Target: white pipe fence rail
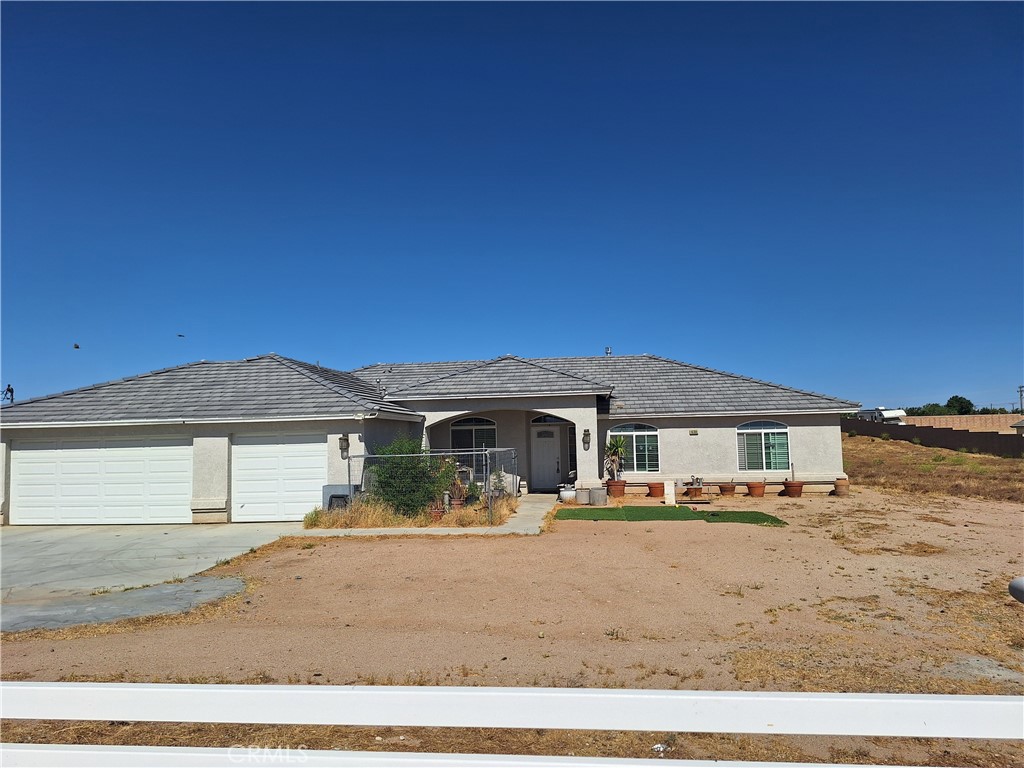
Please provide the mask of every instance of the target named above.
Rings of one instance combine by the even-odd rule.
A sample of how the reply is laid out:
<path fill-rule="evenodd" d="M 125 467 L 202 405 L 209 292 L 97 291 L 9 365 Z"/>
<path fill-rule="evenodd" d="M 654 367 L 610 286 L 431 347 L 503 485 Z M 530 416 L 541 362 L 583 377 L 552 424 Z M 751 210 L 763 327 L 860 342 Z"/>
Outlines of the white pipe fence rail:
<path fill-rule="evenodd" d="M 672 691 L 541 688 L 122 684 L 11 682 L 0 684 L 0 703 L 3 718 L 101 721 L 509 728 L 797 735 L 989 739 L 1024 739 L 1024 697 L 1000 696 Z M 287 765 L 418 768 L 453 766 L 457 768 L 627 766 L 650 765 L 646 759 L 420 754 L 235 747 L 222 749 L 0 744 L 0 766 L 184 766 Z M 661 760 L 675 766 L 797 766 L 789 764 Z"/>

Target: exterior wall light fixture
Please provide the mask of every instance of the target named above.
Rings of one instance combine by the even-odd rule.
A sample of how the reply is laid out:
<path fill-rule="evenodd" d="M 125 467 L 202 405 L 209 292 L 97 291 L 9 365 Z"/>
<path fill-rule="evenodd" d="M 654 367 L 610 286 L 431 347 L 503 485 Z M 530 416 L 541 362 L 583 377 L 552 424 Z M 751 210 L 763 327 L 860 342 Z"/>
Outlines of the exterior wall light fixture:
<path fill-rule="evenodd" d="M 591 433 L 589 428 L 585 428 L 582 435 L 582 440 L 583 446 L 585 451 L 589 451 L 591 444 Z"/>
<path fill-rule="evenodd" d="M 339 437 L 339 446 L 341 453 L 341 458 L 347 460 L 349 457 L 350 443 L 349 434 L 344 434 Z"/>

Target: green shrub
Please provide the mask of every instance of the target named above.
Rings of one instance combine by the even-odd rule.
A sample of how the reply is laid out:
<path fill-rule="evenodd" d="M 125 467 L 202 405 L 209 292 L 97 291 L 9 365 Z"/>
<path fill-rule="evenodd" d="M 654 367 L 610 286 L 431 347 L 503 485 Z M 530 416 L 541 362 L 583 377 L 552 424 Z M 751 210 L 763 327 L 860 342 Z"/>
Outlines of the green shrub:
<path fill-rule="evenodd" d="M 452 458 L 431 454 L 423 449 L 419 441 L 412 438 L 401 437 L 377 450 L 377 457 L 366 469 L 369 493 L 373 498 L 390 506 L 399 514 L 408 517 L 414 517 L 442 498 L 457 477 L 457 464 Z"/>
<path fill-rule="evenodd" d="M 848 436 L 851 437 L 856 437 L 858 433 L 857 432 L 857 431 L 852 429 L 848 431 Z"/>
<path fill-rule="evenodd" d="M 303 528 L 315 528 L 319 525 L 323 511 L 325 511 L 318 505 L 305 515 L 303 521 Z"/>
<path fill-rule="evenodd" d="M 915 445 L 921 445 L 921 440 L 919 437 L 915 437 L 910 441 Z"/>
<path fill-rule="evenodd" d="M 886 441 L 890 440 L 890 434 L 886 432 L 882 432 L 880 436 L 880 440 Z"/>

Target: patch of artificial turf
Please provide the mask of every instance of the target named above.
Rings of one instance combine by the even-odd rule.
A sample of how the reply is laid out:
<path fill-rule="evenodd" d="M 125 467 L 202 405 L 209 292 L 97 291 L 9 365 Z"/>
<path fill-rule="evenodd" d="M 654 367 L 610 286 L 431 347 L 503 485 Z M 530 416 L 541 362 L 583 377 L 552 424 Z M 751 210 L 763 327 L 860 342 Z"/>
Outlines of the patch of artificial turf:
<path fill-rule="evenodd" d="M 768 514 L 756 511 L 719 511 L 709 510 L 704 516 L 705 522 L 713 523 L 720 522 L 745 523 L 765 526 L 780 527 L 788 525 L 784 520 Z"/>
<path fill-rule="evenodd" d="M 770 526 L 786 526 L 785 522 L 774 516 L 754 511 L 717 511 L 711 510 L 698 512 L 688 506 L 634 507 L 627 506 L 618 508 L 568 507 L 557 510 L 556 520 L 584 520 L 601 521 L 605 520 L 637 522 L 644 521 L 684 521 L 703 520 L 707 522 L 724 522 L 743 523 Z"/>

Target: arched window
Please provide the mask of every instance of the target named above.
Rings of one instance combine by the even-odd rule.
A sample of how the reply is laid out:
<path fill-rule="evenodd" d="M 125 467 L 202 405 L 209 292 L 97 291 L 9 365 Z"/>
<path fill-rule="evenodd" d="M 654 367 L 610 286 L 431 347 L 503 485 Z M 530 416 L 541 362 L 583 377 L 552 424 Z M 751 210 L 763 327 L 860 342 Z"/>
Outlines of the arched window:
<path fill-rule="evenodd" d="M 480 417 L 468 417 L 452 422 L 451 427 L 451 449 L 456 450 L 467 450 L 493 448 L 497 446 L 496 435 L 496 423 L 492 420 Z M 476 455 L 472 463 L 477 473 L 483 473 L 485 464 L 483 455 Z"/>
<path fill-rule="evenodd" d="M 627 451 L 622 463 L 621 469 L 625 472 L 659 472 L 659 457 L 658 430 L 652 426 L 634 423 L 617 425 L 610 430 L 611 435 L 625 437 L 627 446 Z"/>
<path fill-rule="evenodd" d="M 738 467 L 740 471 L 757 470 L 790 470 L 788 426 L 782 423 L 773 421 L 752 421 L 737 426 Z"/>
<path fill-rule="evenodd" d="M 546 414 L 536 417 L 531 420 L 531 424 L 571 424 L 566 419 Z"/>

